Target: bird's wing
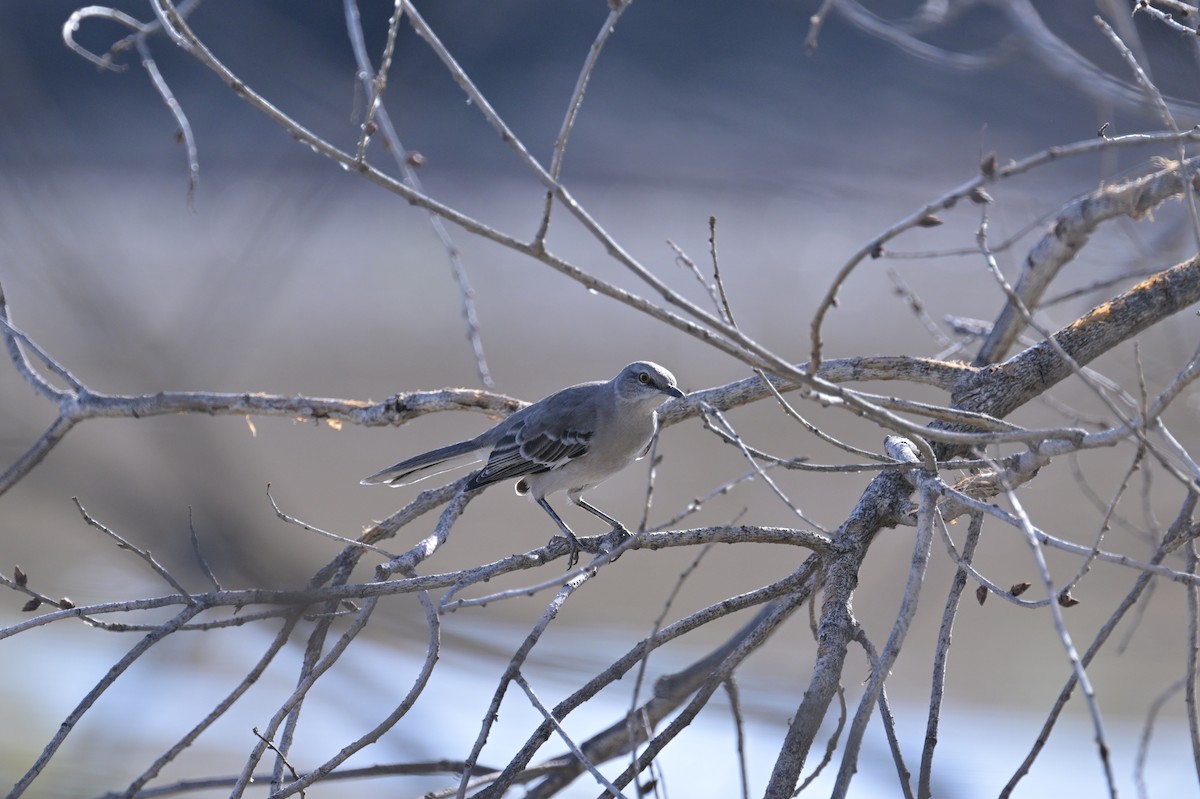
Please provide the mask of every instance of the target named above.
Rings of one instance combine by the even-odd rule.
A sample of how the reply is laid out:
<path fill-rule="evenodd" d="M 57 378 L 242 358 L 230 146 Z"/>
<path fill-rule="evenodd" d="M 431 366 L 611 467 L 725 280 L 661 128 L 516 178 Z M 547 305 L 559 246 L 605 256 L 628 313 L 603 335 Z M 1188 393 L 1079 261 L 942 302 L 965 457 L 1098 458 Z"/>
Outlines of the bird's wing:
<path fill-rule="evenodd" d="M 569 389 L 539 404 L 528 409 L 535 412 L 512 419 L 512 424 L 496 442 L 485 466 L 469 483 L 468 488 L 476 488 L 507 479 L 553 470 L 588 452 L 595 430 L 595 414 L 588 412 L 587 402 L 580 405 L 572 395 L 568 395 Z"/>

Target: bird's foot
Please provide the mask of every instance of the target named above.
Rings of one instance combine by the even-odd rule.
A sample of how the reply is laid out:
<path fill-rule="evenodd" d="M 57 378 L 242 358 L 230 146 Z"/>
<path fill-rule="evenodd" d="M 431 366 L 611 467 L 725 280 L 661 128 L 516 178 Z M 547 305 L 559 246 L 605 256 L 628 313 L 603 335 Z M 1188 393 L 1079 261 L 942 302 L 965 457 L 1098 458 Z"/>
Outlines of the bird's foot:
<path fill-rule="evenodd" d="M 566 536 L 555 536 L 550 539 L 547 545 L 554 545 L 557 540 L 565 540 L 570 550 L 567 567 L 567 572 L 575 567 L 579 559 L 580 553 L 587 550 L 579 540 L 578 538 L 572 535 Z"/>
<path fill-rule="evenodd" d="M 594 554 L 609 554 L 624 544 L 623 543 L 634 536 L 623 524 L 617 523 L 610 532 L 601 536 L 591 537 L 582 540 L 574 536 L 555 536 L 551 538 L 549 544 L 553 545 L 557 540 L 565 540 L 570 551 L 568 559 L 567 570 L 573 569 L 577 564 L 581 553 L 586 552 Z M 620 553 L 611 560 L 620 558 Z"/>
<path fill-rule="evenodd" d="M 602 537 L 600 547 L 600 551 L 606 554 L 609 554 L 621 547 L 630 539 L 634 537 L 632 533 L 623 525 L 617 522 L 609 533 Z M 624 553 L 619 553 L 610 559 L 615 562 Z"/>

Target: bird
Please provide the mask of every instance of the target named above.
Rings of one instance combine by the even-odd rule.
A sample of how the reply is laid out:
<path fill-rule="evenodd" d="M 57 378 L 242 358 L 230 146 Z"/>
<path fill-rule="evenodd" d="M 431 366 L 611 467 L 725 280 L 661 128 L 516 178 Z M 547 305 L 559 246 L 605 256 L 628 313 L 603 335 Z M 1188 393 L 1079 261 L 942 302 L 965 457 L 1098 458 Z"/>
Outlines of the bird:
<path fill-rule="evenodd" d="M 486 464 L 466 481 L 465 490 L 472 490 L 517 477 L 516 494 L 527 495 L 546 511 L 567 539 L 571 550 L 567 570 L 575 566 L 582 548 L 577 537 L 545 499 L 550 495 L 564 490 L 572 503 L 610 524 L 614 532 L 630 535 L 622 523 L 585 501 L 582 494 L 646 454 L 658 429 L 658 408 L 669 398 L 683 398 L 673 373 L 651 361 L 638 361 L 628 364 L 611 380 L 584 383 L 568 387 L 524 408 L 474 438 L 449 445 L 403 460 L 360 481 L 364 485 L 386 484 L 397 488 L 432 475 L 414 476 L 451 461 L 489 449 Z"/>

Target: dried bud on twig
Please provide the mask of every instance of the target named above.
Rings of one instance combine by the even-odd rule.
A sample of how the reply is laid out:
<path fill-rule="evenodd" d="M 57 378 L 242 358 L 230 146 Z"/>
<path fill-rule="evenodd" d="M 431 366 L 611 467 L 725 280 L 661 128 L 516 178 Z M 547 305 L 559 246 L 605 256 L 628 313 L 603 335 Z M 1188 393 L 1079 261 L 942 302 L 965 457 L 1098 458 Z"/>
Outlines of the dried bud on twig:
<path fill-rule="evenodd" d="M 990 204 L 995 201 L 983 188 L 977 186 L 968 193 L 968 198 L 973 202 L 977 204 Z"/>

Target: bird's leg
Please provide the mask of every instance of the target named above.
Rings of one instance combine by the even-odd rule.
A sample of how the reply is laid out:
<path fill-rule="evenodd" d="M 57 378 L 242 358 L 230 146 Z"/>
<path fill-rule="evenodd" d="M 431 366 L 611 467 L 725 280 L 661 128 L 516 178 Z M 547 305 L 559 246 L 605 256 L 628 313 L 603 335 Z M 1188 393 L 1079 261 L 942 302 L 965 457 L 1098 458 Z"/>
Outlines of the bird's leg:
<path fill-rule="evenodd" d="M 612 527 L 611 535 L 616 534 L 616 542 L 632 537 L 632 533 L 620 522 L 604 513 L 594 506 L 588 503 L 580 497 L 572 498 L 577 505 L 609 523 Z M 620 544 L 618 543 L 609 542 L 606 546 L 610 548 L 601 550 L 609 553 L 613 547 L 614 548 Z M 619 558 L 619 554 L 611 559 L 614 561 Z"/>
<path fill-rule="evenodd" d="M 606 514 L 594 506 L 588 503 L 580 497 L 576 498 L 572 498 L 575 504 L 602 519 L 610 524 L 614 531 L 618 531 L 626 535 L 630 535 L 629 531 L 626 529 L 622 523 Z"/>
<path fill-rule="evenodd" d="M 551 517 L 565 535 L 569 543 L 571 550 L 567 568 L 569 570 L 575 566 L 578 561 L 579 554 L 582 549 L 580 542 L 573 532 L 552 508 L 544 498 L 538 498 L 537 502 Z"/>

